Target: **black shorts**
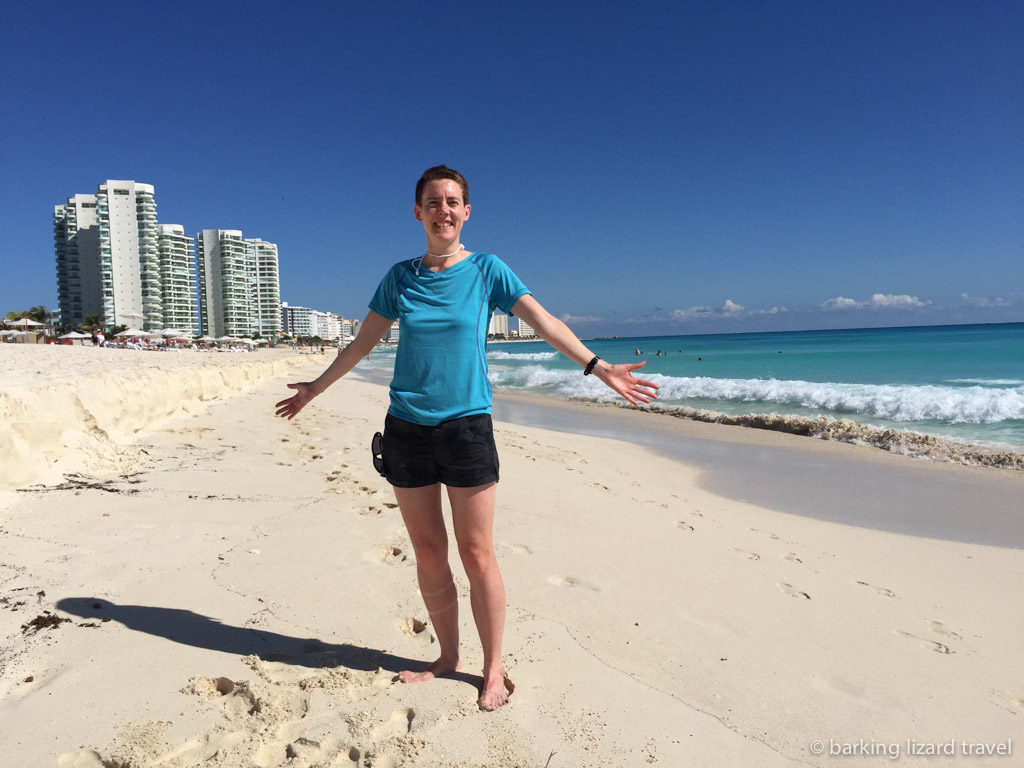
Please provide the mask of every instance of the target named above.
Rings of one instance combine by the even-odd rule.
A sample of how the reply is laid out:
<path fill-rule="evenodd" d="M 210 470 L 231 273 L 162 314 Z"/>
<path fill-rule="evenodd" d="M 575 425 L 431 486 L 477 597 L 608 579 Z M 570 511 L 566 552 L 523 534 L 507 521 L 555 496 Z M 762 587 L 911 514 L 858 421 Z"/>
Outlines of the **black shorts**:
<path fill-rule="evenodd" d="M 499 481 L 499 464 L 490 413 L 476 414 L 447 421 L 435 426 L 425 426 L 398 419 L 389 413 L 386 417 L 382 451 L 385 477 L 395 487 L 414 488 L 440 483 L 454 487 L 473 487 Z"/>

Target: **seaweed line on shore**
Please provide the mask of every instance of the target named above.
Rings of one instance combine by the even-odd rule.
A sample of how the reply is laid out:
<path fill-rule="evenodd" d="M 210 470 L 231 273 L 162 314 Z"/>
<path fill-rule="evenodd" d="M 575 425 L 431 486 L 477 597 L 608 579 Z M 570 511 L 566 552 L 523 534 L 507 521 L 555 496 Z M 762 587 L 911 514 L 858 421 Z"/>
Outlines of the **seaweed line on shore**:
<path fill-rule="evenodd" d="M 814 418 L 770 413 L 734 415 L 682 406 L 647 405 L 639 411 L 700 422 L 768 430 L 832 441 L 875 447 L 898 455 L 957 463 L 969 466 L 977 466 L 1024 471 L 1024 454 L 1010 451 L 907 431 L 863 425 L 848 419 L 836 419 L 824 416 Z M 634 409 L 629 405 L 582 399 L 578 400 L 589 404 Z"/>

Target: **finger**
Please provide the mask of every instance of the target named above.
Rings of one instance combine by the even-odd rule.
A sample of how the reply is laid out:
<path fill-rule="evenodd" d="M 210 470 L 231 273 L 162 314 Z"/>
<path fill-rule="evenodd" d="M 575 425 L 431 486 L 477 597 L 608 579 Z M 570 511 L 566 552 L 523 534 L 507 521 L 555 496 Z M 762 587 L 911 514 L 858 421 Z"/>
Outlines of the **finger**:
<path fill-rule="evenodd" d="M 636 385 L 648 389 L 656 390 L 661 389 L 659 385 L 655 383 L 650 381 L 636 379 L 635 381 Z"/>

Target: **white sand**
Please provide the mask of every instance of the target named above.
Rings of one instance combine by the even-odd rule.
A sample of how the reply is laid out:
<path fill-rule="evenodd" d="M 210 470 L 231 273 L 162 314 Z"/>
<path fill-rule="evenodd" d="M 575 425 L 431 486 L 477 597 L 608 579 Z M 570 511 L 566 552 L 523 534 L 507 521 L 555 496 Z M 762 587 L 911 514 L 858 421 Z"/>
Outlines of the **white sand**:
<path fill-rule="evenodd" d="M 259 352 L 245 363 L 204 362 L 220 373 L 215 400 L 191 397 L 185 409 L 172 405 L 199 356 L 182 358 L 180 371 L 145 372 L 145 388 L 156 403 L 153 426 L 118 420 L 84 442 L 49 427 L 36 434 L 50 490 L 8 491 L 0 497 L 0 761 L 13 766 L 568 766 L 680 766 L 893 765 L 887 756 L 828 757 L 830 743 L 878 752 L 893 743 L 911 765 L 1018 765 L 1024 744 L 1024 624 L 1018 604 L 1024 573 L 1023 550 L 892 532 L 768 508 L 710 492 L 700 469 L 624 442 L 499 423 L 502 471 L 495 536 L 510 599 L 505 661 L 517 687 L 508 707 L 488 715 L 475 710 L 480 654 L 466 599 L 461 617 L 467 671 L 453 679 L 408 686 L 393 682 L 396 671 L 436 652 L 418 593 L 410 547 L 388 485 L 370 466 L 368 445 L 386 410 L 386 389 L 349 378 L 341 382 L 290 423 L 273 417 L 273 403 L 287 395 L 283 383 L 321 370 L 325 361 L 278 353 L 273 371 L 228 372 L 272 359 Z M 63 414 L 70 395 L 39 393 L 62 385 L 40 357 L 30 367 L 2 356 L 5 428 L 19 412 L 24 435 Z M 906 469 L 892 516 L 914 511 L 915 493 L 936 472 L 973 487 L 979 505 L 1005 505 L 1017 479 L 990 483 L 991 470 L 933 467 L 923 475 L 916 460 L 885 456 Z M 104 355 L 102 374 L 111 389 L 138 396 L 138 367 L 172 355 L 83 350 Z M 835 452 L 835 467 L 853 466 L 872 450 L 764 434 L 765 451 Z M 956 757 L 906 755 L 908 741 L 955 743 Z M 966 757 L 961 742 L 1003 745 L 1012 738 L 1011 757 Z M 701 426 L 709 453 L 730 449 L 730 428 Z M 50 350 L 65 379 L 77 380 L 64 350 Z M 69 619 L 55 628 L 21 629 L 39 616 Z M 4 454 L 20 468 L 31 463 L 31 447 Z M 116 399 L 106 398 L 91 417 L 100 424 Z M 17 363 L 20 396 L 4 384 Z M 822 506 L 856 504 L 839 496 L 819 499 Z M 63 484 L 55 472 L 93 477 Z M 938 516 L 971 512 L 936 508 Z M 820 739 L 827 755 L 811 754 Z"/>

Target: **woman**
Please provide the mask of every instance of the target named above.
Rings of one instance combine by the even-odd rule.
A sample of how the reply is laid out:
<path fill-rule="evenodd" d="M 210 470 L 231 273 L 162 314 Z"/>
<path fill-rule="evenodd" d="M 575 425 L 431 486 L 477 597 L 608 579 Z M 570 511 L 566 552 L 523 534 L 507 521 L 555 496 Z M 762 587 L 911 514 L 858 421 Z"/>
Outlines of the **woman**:
<path fill-rule="evenodd" d="M 370 302 L 370 310 L 356 338 L 315 381 L 287 385 L 297 393 L 277 404 L 277 415 L 291 419 L 313 398 L 351 370 L 399 319 L 401 331 L 383 440 L 384 475 L 392 485 L 415 553 L 420 591 L 439 641 L 440 657 L 421 670 L 400 672 L 402 682 L 419 682 L 448 674 L 460 668 L 457 590 L 448 561 L 448 534 L 443 517 L 441 489 L 445 485 L 452 512 L 454 534 L 470 587 L 471 607 L 483 648 L 484 670 L 478 706 L 487 712 L 505 705 L 513 688 L 505 675 L 501 654 L 506 608 L 505 591 L 492 543 L 498 464 L 491 425 L 491 386 L 487 376 L 485 345 L 489 318 L 496 307 L 524 319 L 546 342 L 635 405 L 656 398 L 657 384 L 634 378 L 632 372 L 645 363 L 611 365 L 594 356 L 563 322 L 550 315 L 506 265 L 491 254 L 468 251 L 460 242 L 461 231 L 470 214 L 467 183 L 461 174 L 443 165 L 428 169 L 416 184 L 414 217 L 424 225 L 427 253 L 392 266 Z"/>

